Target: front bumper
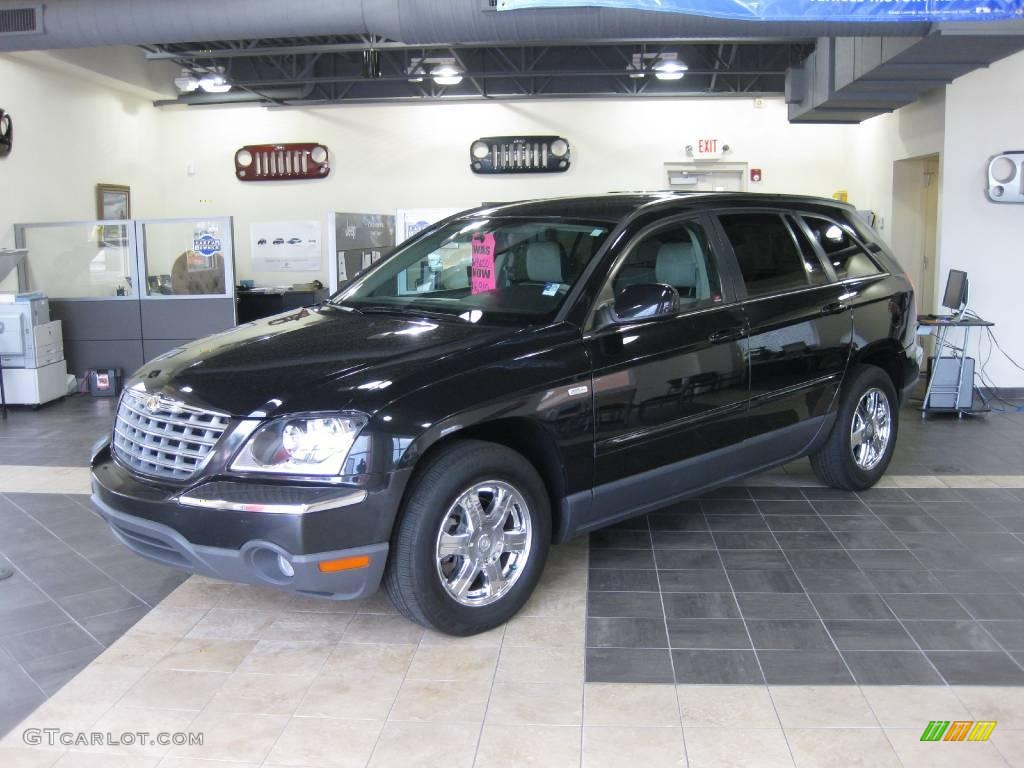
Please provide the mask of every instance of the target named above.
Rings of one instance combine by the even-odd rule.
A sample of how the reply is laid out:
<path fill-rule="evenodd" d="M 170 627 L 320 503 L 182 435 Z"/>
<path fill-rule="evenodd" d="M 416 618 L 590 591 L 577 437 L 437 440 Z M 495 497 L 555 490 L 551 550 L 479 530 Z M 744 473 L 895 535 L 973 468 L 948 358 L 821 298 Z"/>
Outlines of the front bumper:
<path fill-rule="evenodd" d="M 386 564 L 391 529 L 404 485 L 404 477 L 393 477 L 371 489 L 214 481 L 188 488 L 171 489 L 142 482 L 112 459 L 106 447 L 94 457 L 92 484 L 94 504 L 120 541 L 141 556 L 167 565 L 213 577 L 337 599 L 358 599 L 377 590 Z"/>

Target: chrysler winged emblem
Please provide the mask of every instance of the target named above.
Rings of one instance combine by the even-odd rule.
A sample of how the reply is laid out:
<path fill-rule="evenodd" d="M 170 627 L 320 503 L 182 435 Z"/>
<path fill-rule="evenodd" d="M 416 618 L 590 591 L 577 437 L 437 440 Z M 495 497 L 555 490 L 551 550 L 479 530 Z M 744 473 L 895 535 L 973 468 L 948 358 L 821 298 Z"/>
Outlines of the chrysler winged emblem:
<path fill-rule="evenodd" d="M 161 401 L 160 397 L 157 395 L 152 395 L 145 401 L 145 408 L 149 411 L 155 413 L 160 409 Z"/>

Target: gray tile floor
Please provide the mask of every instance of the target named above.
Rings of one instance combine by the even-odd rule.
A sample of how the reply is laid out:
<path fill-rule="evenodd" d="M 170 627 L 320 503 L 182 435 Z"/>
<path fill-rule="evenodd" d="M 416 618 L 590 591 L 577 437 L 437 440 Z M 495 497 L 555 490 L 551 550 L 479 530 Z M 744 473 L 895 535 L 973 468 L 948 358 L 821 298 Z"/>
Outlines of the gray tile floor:
<path fill-rule="evenodd" d="M 587 682 L 663 682 L 725 684 L 981 684 L 1024 685 L 1024 489 L 873 489 L 858 495 L 819 488 L 729 487 L 590 535 L 586 673 Z"/>
<path fill-rule="evenodd" d="M 94 659 L 186 578 L 187 574 L 143 560 L 119 544 L 99 517 L 89 507 L 88 497 L 51 494 L 0 494 L 0 568 L 12 568 L 14 575 L 0 583 L 0 715 L 0 734 L 6 732 Z"/>
<path fill-rule="evenodd" d="M 43 466 L 88 466 L 91 448 L 93 442 L 111 429 L 116 399 L 75 394 L 36 409 L 16 406 L 8 408 L 8 418 L 0 421 L 0 464 Z"/>
<path fill-rule="evenodd" d="M 758 682 L 923 681 L 1024 683 L 1024 610 L 1023 501 L 1018 492 L 957 490 L 876 491 L 859 498 L 822 497 L 821 489 L 759 488 L 721 491 L 718 498 L 694 501 L 592 536 L 586 671 L 588 680 Z M 0 585 L 0 735 L 11 727 L 99 654 L 182 580 L 182 574 L 142 560 L 122 548 L 87 509 L 87 497 L 50 494 L 0 494 L 0 565 L 14 568 L 15 576 Z M 994 413 L 981 420 L 927 419 L 905 409 L 892 474 L 1019 474 L 1024 466 L 1024 413 Z M 110 427 L 115 401 L 74 395 L 36 411 L 15 408 L 0 426 L 0 465 L 86 467 L 91 444 Z M 806 461 L 786 467 L 789 472 L 806 473 Z"/>
<path fill-rule="evenodd" d="M 1000 409 L 983 416 L 959 419 L 948 414 L 936 414 L 922 420 L 919 410 L 920 401 L 911 397 L 900 411 L 899 438 L 888 473 L 901 475 L 994 474 L 1020 474 L 1024 469 L 1024 412 L 1013 412 L 1007 404 L 994 402 L 993 406 Z M 802 460 L 786 466 L 787 470 L 804 473 L 810 472 L 809 461 Z"/>

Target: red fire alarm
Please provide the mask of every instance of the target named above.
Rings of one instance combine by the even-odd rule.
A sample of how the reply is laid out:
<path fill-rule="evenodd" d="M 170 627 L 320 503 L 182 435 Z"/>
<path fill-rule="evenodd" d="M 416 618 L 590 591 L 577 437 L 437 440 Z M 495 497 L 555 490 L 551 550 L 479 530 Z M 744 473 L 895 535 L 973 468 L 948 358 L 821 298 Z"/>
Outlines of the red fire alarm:
<path fill-rule="evenodd" d="M 760 182 L 762 179 L 762 170 L 759 168 L 750 168 L 750 178 L 751 182 Z"/>

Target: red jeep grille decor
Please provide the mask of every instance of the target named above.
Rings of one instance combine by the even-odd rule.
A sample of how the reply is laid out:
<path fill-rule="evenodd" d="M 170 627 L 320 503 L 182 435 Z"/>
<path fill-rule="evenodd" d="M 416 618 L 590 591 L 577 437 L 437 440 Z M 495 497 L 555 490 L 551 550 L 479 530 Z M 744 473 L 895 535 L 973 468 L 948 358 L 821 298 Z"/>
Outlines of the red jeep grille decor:
<path fill-rule="evenodd" d="M 280 144 L 246 145 L 236 151 L 234 158 L 236 177 L 241 181 L 263 181 L 326 178 L 330 171 L 328 147 L 318 143 L 284 143 Z"/>

